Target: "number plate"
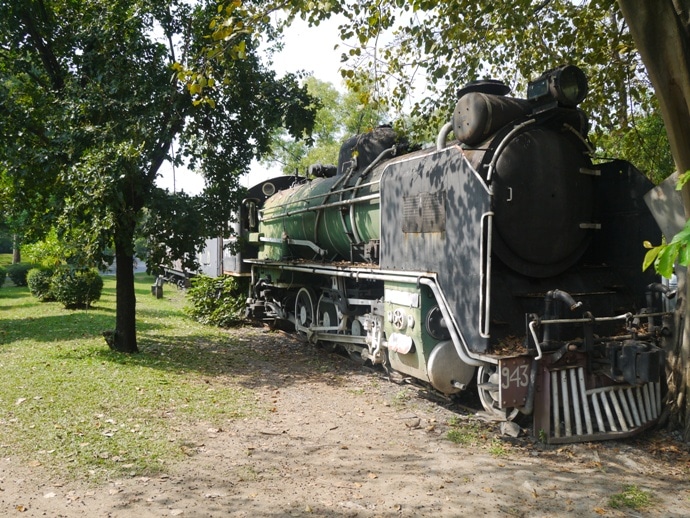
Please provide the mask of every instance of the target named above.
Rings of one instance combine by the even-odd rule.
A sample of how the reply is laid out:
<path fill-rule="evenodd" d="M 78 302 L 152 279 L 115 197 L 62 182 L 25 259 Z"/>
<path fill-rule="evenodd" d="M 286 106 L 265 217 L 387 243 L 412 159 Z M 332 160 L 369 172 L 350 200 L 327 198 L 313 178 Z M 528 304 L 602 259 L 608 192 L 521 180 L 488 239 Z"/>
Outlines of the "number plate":
<path fill-rule="evenodd" d="M 531 358 L 523 356 L 508 358 L 499 360 L 499 371 L 500 375 L 499 386 L 499 399 L 503 408 L 510 407 L 521 407 L 525 405 L 529 386 L 531 363 Z"/>

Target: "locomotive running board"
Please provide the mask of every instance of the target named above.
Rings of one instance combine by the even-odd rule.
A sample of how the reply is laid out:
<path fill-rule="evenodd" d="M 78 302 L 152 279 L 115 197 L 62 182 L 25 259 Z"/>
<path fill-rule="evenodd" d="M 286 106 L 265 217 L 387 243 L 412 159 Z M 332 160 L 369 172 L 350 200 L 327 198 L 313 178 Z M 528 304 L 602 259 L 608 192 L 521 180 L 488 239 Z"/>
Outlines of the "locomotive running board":
<path fill-rule="evenodd" d="M 585 389 L 584 367 L 576 367 L 551 371 L 543 371 L 539 390 L 550 397 L 537 398 L 542 402 L 539 408 L 535 408 L 534 425 L 534 433 L 552 444 L 617 439 L 635 435 L 656 423 L 661 413 L 661 387 L 659 382 L 650 382 L 636 386 L 618 385 Z"/>

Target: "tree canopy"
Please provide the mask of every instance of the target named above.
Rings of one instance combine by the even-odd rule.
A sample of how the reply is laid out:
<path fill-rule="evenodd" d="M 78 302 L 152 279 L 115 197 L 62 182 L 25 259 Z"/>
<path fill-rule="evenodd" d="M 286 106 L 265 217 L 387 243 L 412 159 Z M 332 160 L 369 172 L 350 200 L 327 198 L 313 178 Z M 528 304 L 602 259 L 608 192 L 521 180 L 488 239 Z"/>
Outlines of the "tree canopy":
<path fill-rule="evenodd" d="M 265 158 L 266 163 L 277 162 L 285 174 L 304 174 L 311 164 L 337 164 L 339 151 L 343 140 L 351 136 L 368 131 L 383 123 L 389 122 L 386 113 L 381 111 L 380 107 L 370 103 L 371 89 L 365 85 L 357 90 L 350 88 L 343 95 L 333 85 L 313 77 L 307 77 L 304 82 L 310 95 L 319 101 L 319 107 L 316 113 L 311 142 L 293 139 L 284 129 L 278 130 L 273 139 L 272 150 Z"/>
<path fill-rule="evenodd" d="M 204 54 L 209 27 L 218 12 L 214 2 L 202 1 L 192 5 L 182 0 L 24 0 L 0 3 L 0 129 L 5 140 L 0 145 L 0 196 L 10 218 L 24 214 L 25 232 L 38 236 L 54 225 L 61 236 L 70 236 L 95 260 L 101 260 L 106 249 L 113 247 L 117 260 L 117 313 L 115 327 L 116 349 L 136 352 L 135 306 L 132 264 L 134 230 L 144 211 L 180 211 L 180 204 L 164 203 L 167 196 L 156 188 L 155 181 L 164 160 L 171 160 L 170 147 L 175 139 L 179 145 L 175 160 L 185 160 L 205 177 L 207 187 L 199 202 L 204 208 L 204 218 L 190 210 L 198 234 L 215 233 L 226 224 L 239 196 L 238 176 L 247 171 L 250 161 L 267 150 L 273 128 L 284 125 L 295 138 L 309 133 L 313 124 L 313 102 L 295 76 L 278 77 L 263 65 L 256 52 L 237 52 L 238 48 L 250 50 L 258 44 L 251 34 L 238 34 L 235 45 L 223 49 L 222 61 Z M 204 65 L 206 82 L 216 86 L 200 101 L 197 91 L 189 88 L 182 66 Z M 185 246 L 184 250 L 161 247 L 170 257 L 190 254 L 190 240 L 169 240 Z M 184 218 L 159 217 L 153 221 L 182 222 Z"/>
<path fill-rule="evenodd" d="M 293 15 L 316 20 L 337 13 L 343 15 L 347 21 L 340 26 L 342 40 L 354 41 L 357 47 L 343 53 L 343 60 L 351 65 L 343 73 L 348 77 L 354 76 L 355 68 L 364 67 L 380 81 L 390 79 L 389 88 L 380 88 L 396 105 L 411 97 L 417 84 L 421 86 L 412 108 L 412 117 L 437 113 L 440 107 L 452 109 L 458 89 L 469 81 L 489 77 L 506 81 L 510 86 L 519 89 L 541 72 L 562 64 L 573 63 L 583 68 L 589 77 L 596 78 L 583 108 L 595 116 L 597 132 L 628 124 L 628 114 L 636 108 L 649 109 L 649 84 L 640 58 L 615 0 L 594 0 L 587 2 L 573 2 L 569 0 L 518 0 L 500 3 L 487 0 L 452 0 L 445 2 L 430 2 L 426 0 L 360 0 L 334 3 L 293 2 Z"/>
<path fill-rule="evenodd" d="M 616 0 L 592 0 L 585 2 L 566 0 L 518 0 L 500 3 L 484 0 L 451 0 L 444 2 L 421 0 L 356 0 L 312 2 L 305 0 L 286 1 L 275 0 L 266 2 L 225 2 L 226 8 L 218 12 L 224 36 L 251 29 L 244 25 L 236 28 L 227 12 L 251 12 L 251 19 L 263 19 L 267 14 L 282 11 L 286 26 L 297 16 L 316 24 L 336 15 L 344 21 L 340 25 L 342 73 L 348 85 L 355 88 L 370 84 L 370 104 L 391 110 L 403 119 L 394 121 L 412 141 L 432 141 L 454 107 L 458 89 L 470 81 L 486 78 L 501 79 L 520 94 L 529 80 L 547 70 L 563 64 L 577 64 L 591 79 L 589 93 L 582 107 L 591 116 L 592 138 L 602 155 L 631 159 L 652 178 L 658 181 L 670 173 L 667 139 L 663 126 L 659 124 L 659 111 L 645 67 Z M 660 144 L 649 148 L 642 141 L 649 135 Z M 217 50 L 229 44 L 218 38 L 211 48 Z"/>

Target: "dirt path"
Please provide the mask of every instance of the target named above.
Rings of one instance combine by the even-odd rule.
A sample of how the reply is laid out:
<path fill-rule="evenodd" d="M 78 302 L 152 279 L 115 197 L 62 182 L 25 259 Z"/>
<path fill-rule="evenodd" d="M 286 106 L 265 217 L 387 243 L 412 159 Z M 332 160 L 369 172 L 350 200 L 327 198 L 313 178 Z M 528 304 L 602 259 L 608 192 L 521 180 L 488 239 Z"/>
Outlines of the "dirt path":
<path fill-rule="evenodd" d="M 500 438 L 495 424 L 482 424 L 476 441 L 468 446 L 447 440 L 450 423 L 477 423 L 475 416 L 424 398 L 423 393 L 410 386 L 393 384 L 343 358 L 307 347 L 283 334 L 244 329 L 263 359 L 248 363 L 252 389 L 260 402 L 271 408 L 268 419 L 230 420 L 221 430 L 199 422 L 191 435 L 197 439 L 184 445 L 188 458 L 165 475 L 149 478 L 135 477 L 111 481 L 98 488 L 48 478 L 40 467 L 21 465 L 11 456 L 0 459 L 0 516 L 100 517 L 351 516 L 363 517 L 546 516 L 690 516 L 690 454 L 670 437 L 657 433 L 636 441 L 597 443 L 561 447 L 545 446 L 525 437 L 509 440 Z M 654 504 L 642 512 L 610 507 L 609 498 L 631 484 L 651 495 Z"/>

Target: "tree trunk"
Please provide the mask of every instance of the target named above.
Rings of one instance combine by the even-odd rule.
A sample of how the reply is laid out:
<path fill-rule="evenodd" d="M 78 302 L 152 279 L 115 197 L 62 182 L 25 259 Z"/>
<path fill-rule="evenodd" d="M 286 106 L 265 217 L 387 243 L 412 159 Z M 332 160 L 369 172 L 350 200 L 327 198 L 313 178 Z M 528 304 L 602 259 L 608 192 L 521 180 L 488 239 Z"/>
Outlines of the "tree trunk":
<path fill-rule="evenodd" d="M 115 239 L 116 275 L 116 324 L 114 336 L 108 343 L 113 350 L 126 353 L 138 353 L 136 330 L 136 302 L 134 282 L 133 259 L 133 247 L 134 221 L 119 224 Z"/>
<path fill-rule="evenodd" d="M 678 340 L 678 345 L 669 357 L 672 369 L 670 375 L 676 379 L 676 390 L 670 394 L 676 398 L 673 402 L 674 408 L 678 408 L 678 413 L 676 421 L 677 426 L 681 429 L 684 441 L 690 442 L 690 321 L 687 317 L 688 311 L 688 302 L 690 299 L 690 282 L 687 282 L 687 275 L 685 279 L 686 286 L 685 290 L 685 296 L 683 314 L 679 316 L 683 320 L 682 331 L 682 338 Z"/>
<path fill-rule="evenodd" d="M 19 244 L 19 238 L 17 234 L 13 234 L 13 249 L 12 264 L 17 264 L 21 262 L 21 256 Z"/>
<path fill-rule="evenodd" d="M 684 173 L 690 169 L 690 0 L 617 0 L 645 66 L 657 96 L 670 143 L 672 153 L 679 172 Z M 677 411 L 676 422 L 683 431 L 684 439 L 690 442 L 690 375 L 688 361 L 690 357 L 690 323 L 689 312 L 690 282 L 685 282 L 686 288 L 678 293 L 685 293 L 684 300 L 678 300 L 679 315 L 682 328 L 677 330 L 680 339 L 672 341 L 675 345 L 668 352 L 670 401 Z M 686 184 L 682 193 L 686 216 L 690 216 L 690 184 Z"/>
<path fill-rule="evenodd" d="M 666 127 L 672 152 L 676 165 L 681 173 L 690 170 L 690 35 L 689 28 L 686 24 L 690 13 L 690 0 L 618 0 L 620 6 L 633 38 L 644 63 L 658 99 L 662 116 Z M 684 200 L 686 211 L 690 206 L 690 190 L 685 189 Z"/>

